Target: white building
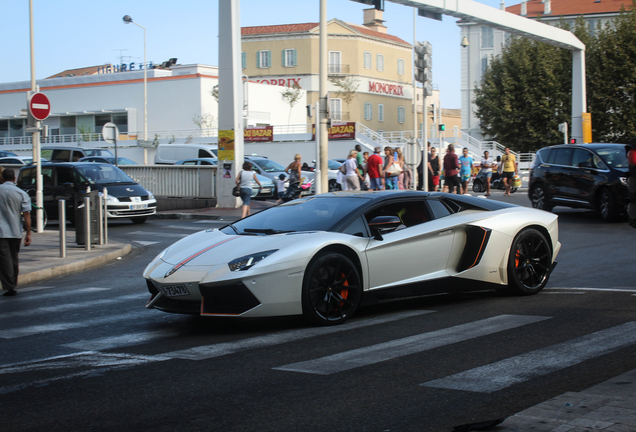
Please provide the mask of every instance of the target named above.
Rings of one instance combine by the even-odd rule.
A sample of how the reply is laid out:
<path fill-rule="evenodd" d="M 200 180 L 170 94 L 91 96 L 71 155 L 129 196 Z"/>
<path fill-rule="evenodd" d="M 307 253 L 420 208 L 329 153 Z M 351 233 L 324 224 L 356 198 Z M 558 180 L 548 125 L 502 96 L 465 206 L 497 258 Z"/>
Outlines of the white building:
<path fill-rule="evenodd" d="M 218 115 L 218 104 L 213 92 L 218 83 L 218 67 L 195 64 L 191 65 L 173 65 L 165 69 L 147 69 L 147 137 L 144 137 L 144 71 L 140 70 L 49 78 L 36 81 L 41 91 L 47 95 L 51 103 L 51 115 L 43 123 L 49 127 L 49 137 L 44 143 L 74 143 L 98 140 L 104 123 L 111 122 L 116 124 L 120 132 L 119 141 L 142 140 L 157 143 L 180 142 L 207 143 L 216 142 L 216 130 Z M 280 87 L 252 82 L 244 84 L 245 102 L 245 121 L 247 126 L 306 124 L 306 92 L 302 89 L 300 99 L 293 108 L 284 100 Z M 24 111 L 27 107 L 26 93 L 30 88 L 30 81 L 0 84 L 0 148 L 9 150 L 31 148 L 31 134 L 26 134 L 26 116 Z"/>
<path fill-rule="evenodd" d="M 468 45 L 462 49 L 461 62 L 461 75 L 462 131 L 480 140 L 484 138 L 481 133 L 479 121 L 475 115 L 476 107 L 473 103 L 475 87 L 481 82 L 483 73 L 493 57 L 501 54 L 508 35 L 504 31 L 466 21 L 461 19 L 457 23 L 461 30 L 461 39 L 468 41 Z M 586 20 L 591 31 L 618 15 L 622 5 L 627 8 L 631 6 L 630 0 L 525 0 L 515 5 L 506 7 L 506 2 L 502 0 L 499 9 L 531 19 L 539 19 L 546 24 L 557 25 L 562 18 L 572 26 L 577 18 L 581 16 Z"/>

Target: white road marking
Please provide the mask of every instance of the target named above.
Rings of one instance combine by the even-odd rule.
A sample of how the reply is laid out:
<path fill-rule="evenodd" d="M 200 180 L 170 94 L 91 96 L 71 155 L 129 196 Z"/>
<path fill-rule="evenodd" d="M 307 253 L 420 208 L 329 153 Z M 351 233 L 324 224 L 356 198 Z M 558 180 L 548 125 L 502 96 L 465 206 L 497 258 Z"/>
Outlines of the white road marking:
<path fill-rule="evenodd" d="M 201 231 L 202 231 L 206 229 L 203 227 L 189 226 L 169 225 L 162 228 L 180 229 L 184 230 Z"/>
<path fill-rule="evenodd" d="M 183 238 L 188 236 L 191 234 L 186 234 L 168 233 L 162 232 L 142 231 L 133 231 L 135 232 L 130 232 L 129 235 L 142 235 L 148 237 L 164 237 L 179 238 Z"/>
<path fill-rule="evenodd" d="M 569 367 L 590 359 L 605 355 L 622 348 L 636 343 L 636 322 L 629 322 L 624 324 L 524 354 L 443 378 L 434 380 L 421 384 L 423 386 L 486 393 L 491 393 L 531 379 Z"/>
<path fill-rule="evenodd" d="M 288 371 L 327 375 L 377 363 L 417 353 L 487 335 L 550 319 L 551 317 L 511 315 L 501 315 L 448 328 L 412 336 L 316 359 L 282 366 L 273 369 Z"/>
<path fill-rule="evenodd" d="M 420 310 L 388 315 L 381 317 L 356 321 L 351 321 L 339 326 L 314 328 L 307 328 L 285 331 L 238 341 L 201 346 L 162 354 L 162 357 L 176 358 L 194 360 L 202 360 L 226 355 L 251 349 L 267 347 L 323 335 L 331 334 L 395 321 L 435 312 L 428 310 Z"/>
<path fill-rule="evenodd" d="M 160 242 L 149 241 L 145 241 L 133 240 L 134 243 L 136 243 L 140 244 L 144 246 L 147 246 L 160 243 Z"/>
<path fill-rule="evenodd" d="M 94 351 L 107 350 L 143 344 L 155 340 L 165 338 L 178 336 L 179 332 L 176 330 L 159 330 L 155 331 L 143 332 L 122 335 L 90 340 L 82 340 L 72 343 L 61 345 L 66 347 L 83 350 L 84 351 Z"/>
<path fill-rule="evenodd" d="M 613 292 L 631 292 L 636 293 L 636 289 L 629 287 L 616 287 L 602 288 L 580 287 L 552 287 L 550 288 L 546 288 L 546 290 L 569 290 L 582 291 Z"/>
<path fill-rule="evenodd" d="M 14 309 L 11 305 L 19 302 L 30 301 L 30 302 L 53 298 L 58 297 L 66 297 L 70 295 L 74 295 L 80 293 L 88 293 L 111 290 L 111 288 L 89 287 L 78 289 L 70 289 L 72 290 L 65 289 L 64 291 L 52 292 L 44 294 L 38 294 L 34 296 L 22 297 L 18 296 L 12 298 L 10 304 L 7 302 L 0 303 L 0 309 L 4 307 L 5 305 L 13 310 Z M 17 290 L 19 293 L 28 289 L 23 290 L 19 288 Z M 61 288 L 59 287 L 52 287 L 55 288 Z"/>
<path fill-rule="evenodd" d="M 114 315 L 101 318 L 89 319 L 78 321 L 46 324 L 23 327 L 11 329 L 3 329 L 0 333 L 0 338 L 5 339 L 11 339 L 46 333 L 89 327 L 98 325 L 109 324 L 119 321 L 125 320 L 132 321 L 139 320 L 140 316 L 140 312 L 132 312 L 126 314 Z"/>
<path fill-rule="evenodd" d="M 84 302 L 72 303 L 68 303 L 52 306 L 46 306 L 30 309 L 4 313 L 0 314 L 0 319 L 5 319 L 9 318 L 33 316 L 44 314 L 52 314 L 85 308 L 108 305 L 124 302 L 131 300 L 143 299 L 147 299 L 148 294 L 135 294 L 127 295 L 106 299 L 102 299 L 88 300 Z"/>
<path fill-rule="evenodd" d="M 37 287 L 23 288 L 18 288 L 19 291 L 23 293 L 26 292 L 36 291 L 54 288 L 57 288 L 54 286 L 35 286 Z"/>

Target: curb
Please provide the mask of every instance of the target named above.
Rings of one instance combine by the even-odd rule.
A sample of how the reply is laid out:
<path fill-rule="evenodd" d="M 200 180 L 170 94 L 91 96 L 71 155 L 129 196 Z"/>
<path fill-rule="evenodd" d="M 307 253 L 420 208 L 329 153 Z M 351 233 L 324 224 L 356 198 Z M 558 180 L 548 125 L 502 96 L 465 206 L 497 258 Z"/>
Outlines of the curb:
<path fill-rule="evenodd" d="M 131 252 L 132 246 L 129 243 L 121 248 L 103 255 L 71 263 L 65 264 L 47 269 L 30 272 L 18 275 L 18 286 L 26 285 L 42 281 L 50 278 L 74 273 L 101 265 L 116 259 Z"/>

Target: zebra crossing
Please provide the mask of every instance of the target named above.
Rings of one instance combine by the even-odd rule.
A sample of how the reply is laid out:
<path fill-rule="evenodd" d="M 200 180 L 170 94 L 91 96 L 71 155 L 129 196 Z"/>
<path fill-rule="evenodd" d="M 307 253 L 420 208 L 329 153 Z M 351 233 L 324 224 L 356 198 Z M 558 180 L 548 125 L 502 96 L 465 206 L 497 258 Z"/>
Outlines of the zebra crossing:
<path fill-rule="evenodd" d="M 171 346 L 164 341 L 185 335 L 170 324 L 181 316 L 162 314 L 142 309 L 146 293 L 126 293 L 106 298 L 93 299 L 92 294 L 116 292 L 112 288 L 91 286 L 67 292 L 34 293 L 17 299 L 26 304 L 18 310 L 9 311 L 7 304 L 0 304 L 0 353 L 8 342 L 29 344 L 32 337 L 46 336 L 48 340 L 59 340 L 58 346 L 72 352 L 65 354 L 24 360 L 0 365 L 0 376 L 46 370 L 53 376 L 10 386 L 0 386 L 0 394 L 72 378 L 143 366 L 151 363 L 173 361 L 204 361 L 266 348 L 297 343 L 325 336 L 341 334 L 353 337 L 363 329 L 380 330 L 393 323 L 403 323 L 407 320 L 425 320 L 427 315 L 436 315 L 441 311 L 417 309 L 355 319 L 339 326 L 325 327 L 294 328 L 257 336 L 201 345 L 149 355 L 130 354 L 126 348 L 140 345 Z M 421 387 L 483 393 L 492 393 L 636 344 L 636 320 L 623 323 L 495 362 L 419 383 Z M 429 351 L 498 335 L 520 331 L 555 319 L 551 316 L 515 314 L 495 314 L 484 318 L 447 326 L 413 335 L 301 361 L 278 365 L 271 368 L 279 373 L 329 375 L 365 368 L 381 368 L 384 364 L 411 356 L 426 356 Z M 81 329 L 100 328 L 109 325 L 110 331 L 97 337 L 86 339 Z M 614 295 L 633 295 L 634 291 L 619 289 Z M 138 323 L 139 327 L 121 326 L 122 332 L 116 331 L 121 323 Z M 572 289 L 578 296 L 594 289 Z M 49 304 L 35 307 L 45 297 Z M 567 292 L 567 288 L 557 288 L 553 292 Z M 97 308 L 106 313 L 99 315 L 93 313 Z M 26 324 L 20 326 L 13 323 L 19 319 Z M 65 302 L 72 294 L 75 302 Z M 155 326 L 159 321 L 163 324 L 160 329 Z"/>
<path fill-rule="evenodd" d="M 212 228 L 218 228 L 226 225 L 229 221 L 215 220 L 200 220 L 198 221 L 193 221 L 187 224 L 174 225 L 161 225 L 154 227 L 161 230 L 140 230 L 127 233 L 127 236 L 131 236 L 133 243 L 143 246 L 151 246 L 163 242 L 148 239 L 161 239 L 171 243 L 186 237 L 196 232 Z"/>

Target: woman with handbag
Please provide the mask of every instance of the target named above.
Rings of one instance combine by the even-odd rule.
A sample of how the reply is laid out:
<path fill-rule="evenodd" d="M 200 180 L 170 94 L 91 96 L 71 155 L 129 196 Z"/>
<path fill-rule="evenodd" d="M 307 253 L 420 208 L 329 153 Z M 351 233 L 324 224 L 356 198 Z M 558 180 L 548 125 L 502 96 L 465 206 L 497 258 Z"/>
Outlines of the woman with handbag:
<path fill-rule="evenodd" d="M 243 170 L 236 176 L 236 184 L 240 189 L 240 197 L 243 202 L 242 209 L 242 214 L 241 218 L 244 218 L 250 214 L 250 201 L 252 193 L 252 181 L 255 181 L 259 186 L 260 189 L 262 186 L 252 169 L 251 162 L 245 161 L 242 166 Z"/>
<path fill-rule="evenodd" d="M 385 190 L 394 190 L 398 189 L 397 179 L 399 175 L 402 171 L 401 167 L 395 161 L 393 154 L 393 149 L 388 146 L 384 148 L 385 156 L 384 166 L 385 182 Z"/>

